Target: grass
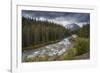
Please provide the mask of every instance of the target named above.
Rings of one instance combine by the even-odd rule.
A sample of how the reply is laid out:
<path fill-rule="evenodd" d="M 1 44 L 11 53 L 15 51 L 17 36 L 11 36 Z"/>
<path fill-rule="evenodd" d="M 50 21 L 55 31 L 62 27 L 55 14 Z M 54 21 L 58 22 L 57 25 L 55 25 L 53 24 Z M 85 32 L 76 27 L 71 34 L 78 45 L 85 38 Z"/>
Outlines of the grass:
<path fill-rule="evenodd" d="M 32 62 L 43 61 L 47 61 L 49 57 L 47 55 L 44 55 L 35 57 L 28 58 L 27 57 L 25 61 L 28 62 Z"/>
<path fill-rule="evenodd" d="M 33 62 L 46 61 L 54 61 L 58 60 L 58 56 L 50 56 L 46 55 L 42 55 L 40 56 L 33 57 L 27 58 L 26 56 L 25 61 L 26 62 Z"/>
<path fill-rule="evenodd" d="M 76 55 L 81 55 L 90 51 L 90 42 L 88 38 L 77 38 L 75 41 L 74 47 L 75 47 L 77 52 Z"/>
<path fill-rule="evenodd" d="M 76 52 L 75 48 L 71 48 L 66 51 L 68 52 L 66 52 L 58 58 L 60 59 L 58 60 L 73 60 L 75 56 Z"/>

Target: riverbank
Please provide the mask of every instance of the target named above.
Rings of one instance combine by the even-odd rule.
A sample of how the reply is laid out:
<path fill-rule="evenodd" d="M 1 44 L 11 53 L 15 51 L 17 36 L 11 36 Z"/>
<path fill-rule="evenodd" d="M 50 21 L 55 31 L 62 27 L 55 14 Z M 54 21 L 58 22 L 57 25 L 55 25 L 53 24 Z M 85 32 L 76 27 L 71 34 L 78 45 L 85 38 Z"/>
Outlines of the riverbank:
<path fill-rule="evenodd" d="M 32 62 L 47 61 L 54 61 L 69 60 L 77 60 L 84 59 L 82 60 L 87 59 L 89 59 L 90 54 L 89 53 L 89 47 L 90 49 L 89 44 L 89 40 L 88 38 L 76 37 L 72 35 L 73 36 L 68 37 L 64 39 L 59 42 L 52 44 L 46 46 L 31 50 L 27 50 L 22 52 L 22 62 Z"/>
<path fill-rule="evenodd" d="M 28 50 L 23 52 L 22 55 L 22 60 L 23 62 L 30 61 L 39 61 L 43 60 L 43 61 L 47 59 L 48 57 L 48 60 L 54 60 L 59 56 L 60 56 L 70 48 L 72 47 L 70 40 L 69 42 L 69 38 L 70 37 L 66 38 L 59 42 L 54 44 L 49 45 L 39 48 L 38 48 L 34 50 L 29 50 L 28 52 Z M 44 60 L 44 58 L 45 58 L 45 59 Z"/>

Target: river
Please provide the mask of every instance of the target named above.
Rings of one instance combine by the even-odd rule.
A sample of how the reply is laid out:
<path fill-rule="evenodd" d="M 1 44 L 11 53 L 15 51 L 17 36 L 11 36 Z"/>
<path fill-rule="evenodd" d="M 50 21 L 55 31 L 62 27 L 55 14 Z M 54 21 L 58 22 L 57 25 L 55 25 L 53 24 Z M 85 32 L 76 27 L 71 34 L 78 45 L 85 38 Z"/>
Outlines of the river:
<path fill-rule="evenodd" d="M 59 56 L 63 54 L 65 52 L 70 48 L 71 48 L 71 43 L 69 39 L 71 37 L 68 37 L 59 42 L 49 45 L 39 48 L 38 48 L 34 50 L 31 50 L 27 51 L 29 50 L 22 52 L 22 61 L 24 62 L 26 58 L 31 58 L 44 55 L 51 56 L 51 57 L 55 56 Z"/>

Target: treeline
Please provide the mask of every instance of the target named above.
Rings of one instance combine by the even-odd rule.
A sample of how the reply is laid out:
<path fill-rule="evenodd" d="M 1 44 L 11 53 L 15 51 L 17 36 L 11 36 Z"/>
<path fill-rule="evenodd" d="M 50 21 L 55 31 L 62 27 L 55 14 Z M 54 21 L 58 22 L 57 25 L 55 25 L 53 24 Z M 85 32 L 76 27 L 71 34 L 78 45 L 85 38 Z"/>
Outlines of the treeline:
<path fill-rule="evenodd" d="M 87 25 L 84 25 L 80 28 L 74 31 L 70 31 L 71 34 L 75 34 L 78 36 L 74 39 L 71 39 L 71 40 L 73 43 L 73 48 L 70 48 L 72 49 L 68 51 L 69 55 L 67 54 L 68 55 L 64 57 L 67 59 L 75 59 L 75 56 L 80 56 L 78 55 L 87 54 L 85 53 L 89 54 L 87 56 L 89 59 L 90 47 L 90 24 L 85 24 Z"/>
<path fill-rule="evenodd" d="M 90 37 L 90 24 L 86 24 L 84 25 L 80 28 L 76 30 L 72 31 L 69 30 L 71 34 L 75 34 L 79 36 L 79 37 L 88 38 Z"/>
<path fill-rule="evenodd" d="M 83 25 L 83 27 L 77 31 L 77 35 L 80 37 L 90 38 L 90 24 L 85 24 L 87 25 Z"/>
<path fill-rule="evenodd" d="M 33 20 L 22 17 L 22 46 L 23 48 L 27 47 L 31 45 L 35 46 L 39 44 L 46 44 L 51 43 L 57 41 L 59 41 L 70 35 L 70 32 L 64 27 L 60 25 L 56 24 L 52 22 L 45 21 L 41 21 Z"/>

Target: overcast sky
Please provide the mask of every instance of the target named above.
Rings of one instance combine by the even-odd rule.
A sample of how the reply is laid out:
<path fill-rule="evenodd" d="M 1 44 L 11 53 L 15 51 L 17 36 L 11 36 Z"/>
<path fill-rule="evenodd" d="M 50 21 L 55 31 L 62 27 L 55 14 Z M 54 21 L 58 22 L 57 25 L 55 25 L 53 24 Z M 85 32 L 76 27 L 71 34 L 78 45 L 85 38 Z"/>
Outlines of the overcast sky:
<path fill-rule="evenodd" d="M 22 10 L 22 16 L 28 18 L 35 19 L 43 21 L 48 21 L 63 25 L 64 26 L 66 26 L 68 24 L 75 23 L 79 25 L 79 26 L 83 26 L 82 25 L 90 22 L 90 14 L 88 13 L 82 13 L 68 12 L 52 12 L 48 11 L 50 12 L 46 11 L 36 11 Z"/>

